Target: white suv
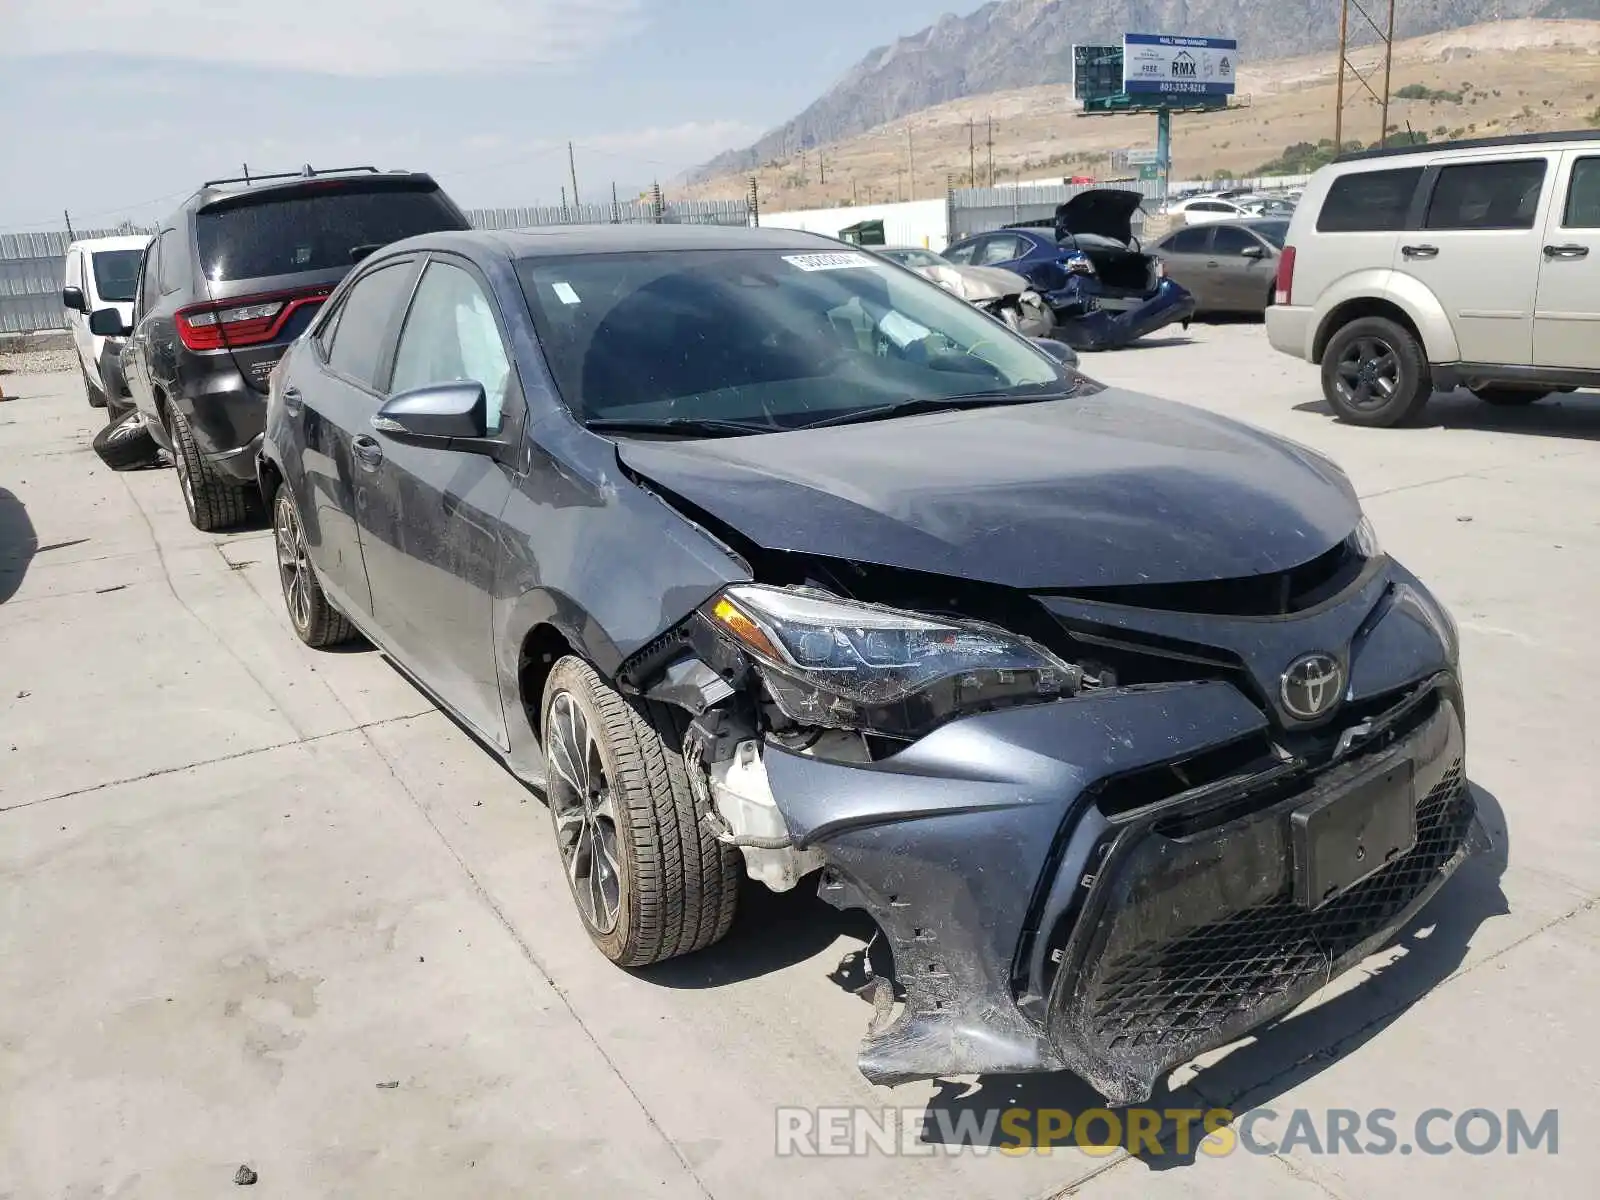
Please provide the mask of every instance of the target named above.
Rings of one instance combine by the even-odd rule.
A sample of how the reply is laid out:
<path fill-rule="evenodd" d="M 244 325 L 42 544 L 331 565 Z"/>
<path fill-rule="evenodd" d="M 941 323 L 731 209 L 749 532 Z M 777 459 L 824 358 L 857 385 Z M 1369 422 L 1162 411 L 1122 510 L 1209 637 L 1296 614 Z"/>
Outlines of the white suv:
<path fill-rule="evenodd" d="M 70 245 L 66 254 L 62 299 L 79 362 L 88 401 L 92 407 L 110 407 L 112 417 L 132 406 L 119 366 L 120 338 L 107 338 L 91 333 L 88 315 L 102 308 L 117 308 L 126 326 L 132 323 L 132 310 L 139 270 L 149 236 L 131 236 L 78 240 Z"/>
<path fill-rule="evenodd" d="M 1341 418 L 1359 425 L 1393 426 L 1417 417 L 1433 391 L 1465 386 L 1489 403 L 1520 406 L 1556 392 L 1600 386 L 1600 134 L 1589 132 L 1508 137 L 1349 155 L 1315 173 L 1296 212 L 1282 253 L 1274 306 L 1267 311 L 1268 339 L 1277 350 L 1320 364 L 1325 398 Z"/>

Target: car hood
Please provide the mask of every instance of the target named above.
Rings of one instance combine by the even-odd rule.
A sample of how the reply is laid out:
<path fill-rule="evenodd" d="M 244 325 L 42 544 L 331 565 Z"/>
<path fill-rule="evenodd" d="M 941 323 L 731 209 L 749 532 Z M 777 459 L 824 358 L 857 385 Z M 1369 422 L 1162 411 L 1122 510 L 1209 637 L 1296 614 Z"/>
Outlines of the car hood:
<path fill-rule="evenodd" d="M 1204 581 L 1282 571 L 1311 561 L 1351 535 L 1361 513 L 1349 481 L 1330 463 L 1271 435 L 1195 408 L 1111 388 L 1082 398 L 917 416 L 814 430 L 707 440 L 617 439 L 621 461 L 693 518 L 705 513 L 762 547 L 1038 589 Z"/>
<path fill-rule="evenodd" d="M 1075 196 L 1058 206 L 1056 213 L 1056 229 L 1058 238 L 1067 234 L 1096 234 L 1127 243 L 1133 238 L 1132 217 L 1142 203 L 1142 193 L 1120 189 L 1091 189 Z"/>
<path fill-rule="evenodd" d="M 919 273 L 961 298 L 973 302 L 1019 295 L 1031 289 L 1032 285 L 1021 275 L 1003 268 L 937 264 L 917 269 Z"/>

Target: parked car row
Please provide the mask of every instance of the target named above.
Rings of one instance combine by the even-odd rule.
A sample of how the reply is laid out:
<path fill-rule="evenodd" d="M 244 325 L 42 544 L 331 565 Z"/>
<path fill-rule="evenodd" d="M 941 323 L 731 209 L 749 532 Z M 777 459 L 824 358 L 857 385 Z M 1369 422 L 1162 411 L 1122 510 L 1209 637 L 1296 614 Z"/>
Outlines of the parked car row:
<path fill-rule="evenodd" d="M 162 226 L 138 274 L 132 322 L 109 307 L 92 313 L 93 333 L 130 338 L 124 359 L 141 414 L 176 456 L 192 520 L 209 529 L 264 501 L 289 625 L 313 648 L 365 636 L 545 799 L 578 922 L 611 962 L 641 968 L 711 946 L 731 928 L 745 877 L 777 892 L 812 885 L 829 905 L 869 913 L 892 960 L 867 985 L 877 1013 L 858 1064 L 877 1083 L 960 1074 L 1074 1070 L 1119 1105 L 1144 1099 L 1165 1071 L 1291 1008 L 1395 933 L 1474 848 L 1454 625 L 1423 584 L 1384 554 L 1347 478 L 1323 456 L 1208 412 L 1099 385 L 1058 342 L 1028 339 L 915 270 L 825 237 L 781 230 L 632 225 L 473 233 L 426 175 L 308 174 L 290 179 L 207 185 Z M 1175 288 L 1146 253 L 1078 209 L 1056 230 L 986 234 L 1033 246 L 1078 282 L 1049 287 L 1077 315 L 1131 312 Z"/>

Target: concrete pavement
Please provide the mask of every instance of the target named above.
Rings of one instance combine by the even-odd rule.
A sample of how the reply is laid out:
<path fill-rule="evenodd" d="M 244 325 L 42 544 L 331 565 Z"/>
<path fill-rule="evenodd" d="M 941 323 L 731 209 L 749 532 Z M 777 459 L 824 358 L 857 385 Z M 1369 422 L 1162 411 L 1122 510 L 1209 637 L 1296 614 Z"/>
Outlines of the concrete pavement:
<path fill-rule="evenodd" d="M 1459 875 L 1403 939 L 1291 1019 L 1174 1080 L 1160 1107 L 1397 1110 L 1401 1129 L 1427 1108 L 1561 1109 L 1559 1154 L 1182 1154 L 1154 1161 L 1090 1152 L 775 1157 L 776 1107 L 859 1105 L 943 1114 L 946 1121 L 1014 1105 L 1084 1109 L 1094 1097 L 1070 1077 L 987 1079 L 876 1090 L 853 1070 L 869 1007 L 833 980 L 871 933 L 808 897 L 752 894 L 732 937 L 716 949 L 641 975 L 614 970 L 588 946 L 564 889 L 543 806 L 371 650 L 317 654 L 298 645 L 284 617 L 266 532 L 202 535 L 187 524 L 171 471 L 112 474 L 88 449 L 95 419 L 72 376 L 9 376 L 0 410 L 0 1197 L 211 1197 L 247 1162 L 261 1175 L 254 1194 L 288 1196 L 792 1196 L 1301 1195 L 1582 1193 L 1600 1160 L 1587 1143 L 1600 1056 L 1582 1023 L 1600 983 L 1600 841 L 1587 722 L 1600 651 L 1586 629 L 1600 546 L 1600 396 L 1507 411 L 1452 397 L 1422 430 L 1366 431 L 1336 425 L 1321 409 L 1313 370 L 1269 352 L 1260 327 L 1226 325 L 1085 361 L 1103 379 L 1206 404 L 1327 451 L 1349 469 L 1388 548 L 1436 587 L 1462 622 L 1469 693 L 1470 769 L 1498 845 Z"/>

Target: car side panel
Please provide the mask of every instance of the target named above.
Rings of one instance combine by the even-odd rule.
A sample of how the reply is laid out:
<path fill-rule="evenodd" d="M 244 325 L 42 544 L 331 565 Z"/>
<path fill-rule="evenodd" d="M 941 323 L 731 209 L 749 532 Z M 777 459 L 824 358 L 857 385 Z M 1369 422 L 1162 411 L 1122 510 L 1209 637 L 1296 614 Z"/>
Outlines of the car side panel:
<path fill-rule="evenodd" d="M 547 416 L 528 430 L 526 472 L 502 513 L 495 615 L 497 667 L 509 734 L 509 766 L 524 779 L 541 780 L 544 766 L 534 724 L 540 697 L 528 697 L 531 713 L 523 713 L 520 678 L 522 648 L 529 632 L 541 626 L 556 630 L 606 677 L 614 676 L 624 662 L 683 621 L 725 585 L 753 578 L 749 566 L 731 550 L 631 479 L 621 468 L 612 443 L 577 426 L 565 411 Z M 538 391 L 553 399 L 547 376 L 539 378 L 524 365 L 523 378 L 531 412 L 538 410 Z M 627 563 L 628 582 L 620 587 L 617 572 L 620 563 Z"/>
<path fill-rule="evenodd" d="M 1406 314 L 1421 335 L 1428 361 L 1436 364 L 1460 361 L 1460 352 L 1452 325 L 1438 299 L 1431 290 L 1414 277 L 1384 267 L 1358 270 L 1330 282 L 1316 298 L 1309 327 L 1314 341 L 1327 332 L 1329 319 L 1337 308 L 1350 301 L 1381 298 L 1392 302 Z M 1297 267 L 1296 298 L 1301 295 Z M 1311 357 L 1309 345 L 1305 356 Z"/>

